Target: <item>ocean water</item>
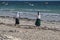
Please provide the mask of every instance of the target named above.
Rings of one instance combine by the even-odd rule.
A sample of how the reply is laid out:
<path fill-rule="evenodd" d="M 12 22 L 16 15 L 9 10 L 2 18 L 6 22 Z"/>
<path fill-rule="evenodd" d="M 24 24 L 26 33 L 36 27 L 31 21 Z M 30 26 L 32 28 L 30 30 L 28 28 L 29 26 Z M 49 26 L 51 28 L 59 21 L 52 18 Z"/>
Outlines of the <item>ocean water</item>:
<path fill-rule="evenodd" d="M 9 16 L 13 17 L 17 12 L 21 12 L 20 15 L 21 18 L 36 19 L 37 12 L 38 10 L 41 14 L 41 20 L 53 20 L 60 21 L 60 1 L 0 1 L 0 16 Z"/>

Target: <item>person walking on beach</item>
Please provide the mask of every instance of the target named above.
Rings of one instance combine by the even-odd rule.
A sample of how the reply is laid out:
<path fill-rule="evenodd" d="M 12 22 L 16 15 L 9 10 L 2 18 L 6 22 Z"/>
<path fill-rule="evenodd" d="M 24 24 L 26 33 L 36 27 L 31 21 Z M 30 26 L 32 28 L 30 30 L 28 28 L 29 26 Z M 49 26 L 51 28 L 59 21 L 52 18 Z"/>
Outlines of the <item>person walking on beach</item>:
<path fill-rule="evenodd" d="M 18 12 L 16 13 L 15 22 L 15 26 L 19 25 L 19 24 L 20 12 Z"/>
<path fill-rule="evenodd" d="M 37 18 L 35 23 L 36 27 L 39 27 L 41 24 L 41 16 L 38 10 Z"/>

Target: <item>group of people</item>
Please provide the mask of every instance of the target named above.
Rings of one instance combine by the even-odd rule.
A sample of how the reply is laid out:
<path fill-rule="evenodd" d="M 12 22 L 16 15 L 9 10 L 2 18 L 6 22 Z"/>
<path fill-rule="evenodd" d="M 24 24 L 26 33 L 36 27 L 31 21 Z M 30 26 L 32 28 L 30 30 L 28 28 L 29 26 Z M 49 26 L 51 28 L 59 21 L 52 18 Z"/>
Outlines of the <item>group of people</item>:
<path fill-rule="evenodd" d="M 36 21 L 35 24 L 38 28 L 41 24 L 41 16 L 38 10 Z M 15 26 L 18 25 L 19 25 L 19 24 L 20 12 L 17 12 L 15 19 Z"/>

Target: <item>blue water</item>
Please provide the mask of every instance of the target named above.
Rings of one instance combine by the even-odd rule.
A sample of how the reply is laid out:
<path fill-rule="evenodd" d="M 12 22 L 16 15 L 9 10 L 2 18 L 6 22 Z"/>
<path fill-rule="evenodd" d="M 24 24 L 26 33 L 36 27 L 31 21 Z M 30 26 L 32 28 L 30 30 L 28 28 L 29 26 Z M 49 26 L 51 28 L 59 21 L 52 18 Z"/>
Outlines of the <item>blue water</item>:
<path fill-rule="evenodd" d="M 34 15 L 37 15 L 37 11 L 41 11 L 40 12 L 42 16 L 42 18 L 40 19 L 45 20 L 58 20 L 59 22 L 60 18 L 60 1 L 0 1 L 0 16 L 13 16 L 17 13 L 16 12 L 20 11 L 20 13 L 21 11 L 20 16 L 23 18 L 36 19 L 36 16 Z"/>

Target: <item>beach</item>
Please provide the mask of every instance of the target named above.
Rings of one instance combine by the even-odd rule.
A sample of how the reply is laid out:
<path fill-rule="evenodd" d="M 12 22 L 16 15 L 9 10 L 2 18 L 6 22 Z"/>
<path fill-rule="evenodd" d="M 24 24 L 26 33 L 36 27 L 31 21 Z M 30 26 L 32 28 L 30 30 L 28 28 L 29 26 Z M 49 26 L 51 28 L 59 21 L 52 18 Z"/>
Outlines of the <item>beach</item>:
<path fill-rule="evenodd" d="M 0 40 L 60 40 L 60 1 L 0 1 Z M 35 25 L 35 24 L 37 12 L 38 10 L 41 15 L 41 27 L 40 25 L 38 29 Z M 17 26 L 15 26 L 15 18 L 14 18 L 17 12 L 20 12 L 20 19 L 19 20 L 20 24 Z"/>
<path fill-rule="evenodd" d="M 15 21 L 15 19 L 14 18 L 6 17 L 0 17 L 0 40 L 60 40 L 60 23 L 58 22 L 53 22 L 45 21 L 41 21 L 41 26 L 37 29 L 35 29 L 35 20 L 27 19 L 22 18 L 24 19 L 21 18 L 20 21 L 19 27 L 18 27 L 14 25 Z"/>

